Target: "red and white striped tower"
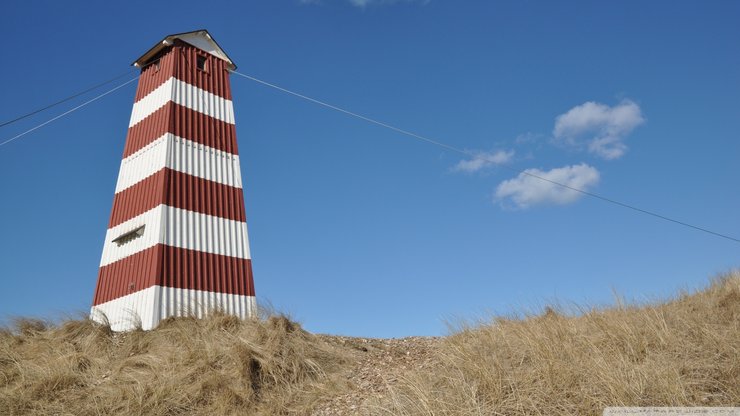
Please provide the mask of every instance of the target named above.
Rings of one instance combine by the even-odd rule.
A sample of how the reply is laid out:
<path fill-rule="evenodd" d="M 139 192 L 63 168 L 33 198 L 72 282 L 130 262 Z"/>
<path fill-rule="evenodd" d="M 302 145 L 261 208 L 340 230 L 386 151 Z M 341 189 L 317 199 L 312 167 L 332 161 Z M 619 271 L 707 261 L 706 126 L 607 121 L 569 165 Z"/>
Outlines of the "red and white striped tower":
<path fill-rule="evenodd" d="M 229 78 L 229 71 L 236 67 L 206 30 L 167 36 L 134 63 L 141 71 L 116 189 L 110 221 L 106 235 L 91 315 L 93 320 L 110 322 L 112 330 L 129 330 L 140 324 L 143 329 L 151 329 L 167 317 L 189 315 L 201 316 L 210 310 L 217 309 L 242 318 L 252 317 L 256 313 L 255 297 Z"/>

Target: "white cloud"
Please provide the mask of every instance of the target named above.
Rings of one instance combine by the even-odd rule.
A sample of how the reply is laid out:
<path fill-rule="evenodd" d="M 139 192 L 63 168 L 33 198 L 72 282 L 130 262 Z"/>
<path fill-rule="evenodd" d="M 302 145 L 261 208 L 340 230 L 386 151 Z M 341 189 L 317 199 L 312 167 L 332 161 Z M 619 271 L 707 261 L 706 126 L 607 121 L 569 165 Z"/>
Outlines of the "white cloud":
<path fill-rule="evenodd" d="M 503 203 L 507 200 L 511 201 L 516 208 L 525 209 L 536 205 L 547 204 L 565 205 L 574 202 L 584 195 L 581 193 L 555 184 L 554 182 L 585 191 L 599 183 L 600 175 L 597 169 L 584 163 L 577 165 L 566 166 L 546 171 L 542 171 L 538 169 L 528 169 L 521 173 L 515 178 L 501 182 L 498 186 L 495 193 L 495 200 Z M 538 178 L 544 178 L 546 181 Z"/>
<path fill-rule="evenodd" d="M 593 102 L 587 102 L 573 108 L 557 117 L 553 133 L 555 139 L 570 146 L 579 147 L 586 146 L 588 151 L 606 159 L 615 159 L 623 156 L 627 149 L 623 141 L 633 130 L 645 121 L 639 105 L 629 100 L 625 100 L 612 107 L 604 104 Z"/>
<path fill-rule="evenodd" d="M 513 157 L 515 152 L 513 150 L 509 151 L 499 150 L 498 151 L 484 152 L 474 152 L 471 159 L 459 161 L 452 169 L 454 171 L 471 173 L 476 172 L 491 166 L 504 164 L 510 162 Z"/>

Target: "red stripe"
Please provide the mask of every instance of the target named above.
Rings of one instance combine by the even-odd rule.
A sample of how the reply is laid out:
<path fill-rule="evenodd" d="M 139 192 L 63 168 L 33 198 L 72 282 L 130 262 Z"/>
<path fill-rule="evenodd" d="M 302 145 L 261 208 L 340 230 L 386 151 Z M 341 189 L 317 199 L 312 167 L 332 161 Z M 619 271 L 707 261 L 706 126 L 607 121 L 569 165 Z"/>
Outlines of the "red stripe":
<path fill-rule="evenodd" d="M 217 119 L 172 102 L 168 103 L 135 125 L 129 128 L 123 158 L 127 157 L 159 138 L 166 133 L 171 133 L 183 138 L 220 150 L 237 155 L 238 153 L 235 125 Z"/>
<path fill-rule="evenodd" d="M 93 305 L 98 305 L 155 285 L 168 287 L 247 296 L 255 296 L 251 260 L 238 258 L 167 246 L 161 244 L 100 268 L 96 292 Z"/>
<path fill-rule="evenodd" d="M 93 305 L 98 305 L 106 302 L 147 288 L 157 284 L 157 278 L 162 271 L 164 245 L 157 245 L 99 269 L 98 280 Z"/>
<path fill-rule="evenodd" d="M 246 222 L 243 193 L 242 189 L 203 179 L 167 168 L 163 169 L 115 195 L 109 228 L 113 227 L 150 210 L 161 204 L 186 210 L 242 222 Z"/>
<path fill-rule="evenodd" d="M 150 176 L 121 192 L 115 194 L 108 228 L 112 228 L 153 208 L 163 203 L 166 198 L 165 193 L 166 176 L 165 168 Z"/>
<path fill-rule="evenodd" d="M 153 62 L 157 59 L 155 58 L 150 61 L 151 63 L 143 67 L 140 75 L 138 85 L 134 102 L 137 102 L 163 84 L 170 78 L 175 76 L 176 70 L 175 66 L 177 63 L 174 58 L 176 55 L 171 48 L 159 54 L 159 67 Z"/>
<path fill-rule="evenodd" d="M 226 67 L 227 63 L 223 60 L 216 57 L 180 40 L 176 40 L 175 46 L 179 48 L 179 55 L 181 62 L 175 75 L 178 79 L 219 96 L 230 100 L 232 99 L 229 74 Z M 206 70 L 204 71 L 197 69 L 196 63 L 198 55 L 206 58 Z"/>
<path fill-rule="evenodd" d="M 160 61 L 159 68 L 154 64 L 147 65 L 142 69 L 140 79 L 135 98 L 135 102 L 139 101 L 173 76 L 180 80 L 221 97 L 231 100 L 230 81 L 225 61 L 203 51 L 177 39 L 173 47 L 165 50 L 159 57 Z M 196 64 L 198 55 L 206 58 L 206 71 L 197 69 Z"/>

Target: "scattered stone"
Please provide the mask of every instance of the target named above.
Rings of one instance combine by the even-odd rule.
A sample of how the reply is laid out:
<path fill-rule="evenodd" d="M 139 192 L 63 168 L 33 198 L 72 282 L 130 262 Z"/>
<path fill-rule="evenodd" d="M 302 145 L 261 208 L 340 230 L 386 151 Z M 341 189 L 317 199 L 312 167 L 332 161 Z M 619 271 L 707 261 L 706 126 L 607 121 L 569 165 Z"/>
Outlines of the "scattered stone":
<path fill-rule="evenodd" d="M 441 337 L 412 337 L 397 339 L 382 339 L 329 336 L 321 336 L 323 340 L 331 344 L 351 347 L 358 356 L 357 364 L 346 374 L 346 379 L 350 385 L 350 393 L 328 398 L 314 412 L 314 416 L 329 416 L 358 415 L 365 401 L 372 398 L 381 398 L 388 394 L 390 388 L 394 387 L 407 371 L 411 368 L 429 367 L 436 364 L 433 360 L 433 353 Z"/>

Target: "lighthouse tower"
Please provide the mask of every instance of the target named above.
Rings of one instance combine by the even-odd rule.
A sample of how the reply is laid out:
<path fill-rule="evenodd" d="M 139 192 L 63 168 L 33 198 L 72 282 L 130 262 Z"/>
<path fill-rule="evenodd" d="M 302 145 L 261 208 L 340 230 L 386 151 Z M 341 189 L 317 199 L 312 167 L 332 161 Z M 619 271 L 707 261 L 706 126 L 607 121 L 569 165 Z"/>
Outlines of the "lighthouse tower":
<path fill-rule="evenodd" d="M 105 240 L 91 314 L 93 320 L 110 323 L 113 330 L 120 331 L 136 328 L 152 329 L 163 319 L 173 316 L 202 316 L 210 311 L 217 310 L 243 318 L 254 316 L 256 308 L 241 177 L 228 70 L 236 69 L 234 64 L 206 30 L 169 35 L 133 63 L 141 70 L 114 197 L 112 211 Z"/>

